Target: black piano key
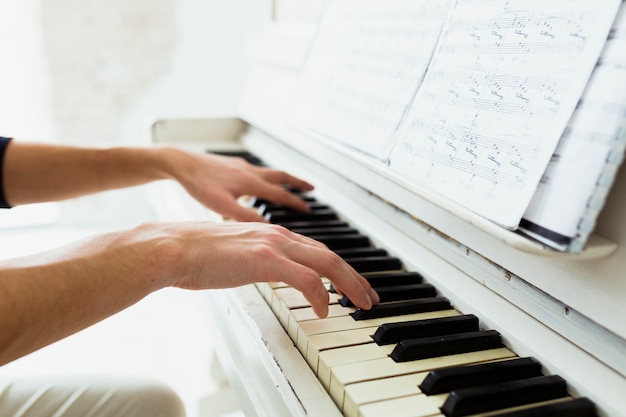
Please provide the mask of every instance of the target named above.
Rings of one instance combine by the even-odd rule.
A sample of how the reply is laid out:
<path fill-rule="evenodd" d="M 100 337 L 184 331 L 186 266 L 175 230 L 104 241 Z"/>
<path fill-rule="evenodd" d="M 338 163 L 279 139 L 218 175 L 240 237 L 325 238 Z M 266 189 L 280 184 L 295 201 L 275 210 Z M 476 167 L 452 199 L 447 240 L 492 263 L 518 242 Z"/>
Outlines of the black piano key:
<path fill-rule="evenodd" d="M 445 335 L 404 340 L 398 343 L 390 355 L 393 360 L 397 362 L 401 362 L 464 353 L 490 349 L 502 347 L 501 337 L 497 331 L 491 330 L 485 331 L 478 331 L 449 335 Z"/>
<path fill-rule="evenodd" d="M 398 270 L 402 269 L 403 265 L 401 261 L 398 258 L 389 256 L 371 256 L 369 257 L 356 257 L 344 258 L 344 260 L 354 268 L 357 272 L 361 273 L 377 271 L 385 271 Z"/>
<path fill-rule="evenodd" d="M 379 326 L 372 337 L 375 342 L 379 345 L 384 345 L 397 343 L 403 340 L 425 337 L 468 332 L 479 330 L 479 321 L 477 317 L 473 315 L 458 316 L 419 320 L 414 320 L 406 322 L 388 323 Z M 432 379 L 438 376 L 430 377 L 434 370 L 426 378 L 424 382 L 427 383 L 429 377 Z M 439 385 L 435 384 L 438 389 Z M 450 389 L 444 392 L 452 390 Z"/>
<path fill-rule="evenodd" d="M 405 300 L 410 300 L 422 298 L 431 298 L 436 296 L 437 291 L 431 284 L 409 284 L 407 285 L 403 285 L 388 287 L 374 287 L 375 290 L 380 298 L 380 302 L 384 303 Z M 342 306 L 346 307 L 353 306 L 353 302 L 345 295 L 339 302 Z"/>
<path fill-rule="evenodd" d="M 316 236 L 348 234 L 357 234 L 359 233 L 357 229 L 350 227 L 320 227 L 316 228 L 294 228 L 290 229 L 292 232 L 301 234 L 315 239 Z"/>
<path fill-rule="evenodd" d="M 281 225 L 286 228 L 290 230 L 297 229 L 303 230 L 303 229 L 334 227 L 342 228 L 345 227 L 349 227 L 349 224 L 347 222 L 340 220 L 336 219 L 334 220 L 311 220 L 288 222 L 282 222 Z"/>
<path fill-rule="evenodd" d="M 573 400 L 561 401 L 556 403 L 543 405 L 536 407 L 497 414 L 495 417 L 574 417 L 597 417 L 596 407 L 592 401 L 586 398 L 571 399 Z"/>
<path fill-rule="evenodd" d="M 456 389 L 489 384 L 533 377 L 542 375 L 541 365 L 539 361 L 531 357 L 493 362 L 482 364 L 444 368 L 431 371 L 426 377 L 420 386 L 421 391 L 427 395 L 431 395 L 449 392 Z"/>
<path fill-rule="evenodd" d="M 249 206 L 254 207 L 258 207 L 265 206 L 273 204 L 273 202 L 269 200 L 263 198 L 255 197 L 251 197 L 249 201 Z M 298 195 L 298 197 L 308 203 L 312 203 L 316 202 L 316 201 L 315 197 L 300 193 L 293 193 Z"/>
<path fill-rule="evenodd" d="M 266 212 L 273 211 L 281 210 L 290 211 L 297 211 L 289 207 L 285 206 L 284 204 L 276 203 L 268 201 L 258 206 L 263 206 Z M 326 204 L 313 200 L 305 200 L 306 204 L 310 210 L 314 211 L 319 210 L 330 210 L 330 207 Z"/>
<path fill-rule="evenodd" d="M 415 272 L 407 271 L 405 272 L 375 273 L 363 273 L 362 276 L 374 287 L 379 287 L 396 285 L 415 284 L 423 282 L 423 276 Z"/>
<path fill-rule="evenodd" d="M 441 408 L 442 413 L 448 417 L 458 417 L 498 410 L 517 406 L 566 397 L 568 394 L 565 380 L 558 375 L 543 376 L 470 388 L 464 388 L 452 391 Z"/>
<path fill-rule="evenodd" d="M 261 166 L 265 165 L 261 159 L 255 155 L 247 151 L 243 150 L 233 150 L 231 151 L 226 150 L 222 151 L 210 151 L 210 153 L 223 156 L 238 157 L 245 159 L 248 162 L 254 165 Z"/>
<path fill-rule="evenodd" d="M 386 256 L 389 254 L 385 249 L 372 247 L 368 247 L 364 248 L 357 248 L 341 249 L 335 250 L 336 254 L 343 258 L 352 258 L 375 257 Z"/>
<path fill-rule="evenodd" d="M 268 221 L 275 224 L 280 224 L 299 221 L 312 221 L 335 220 L 339 218 L 333 210 L 322 210 L 311 212 L 300 212 L 288 210 L 279 210 L 275 211 L 269 212 L 265 215 Z"/>
<path fill-rule="evenodd" d="M 362 320 L 395 316 L 434 311 L 446 310 L 452 308 L 449 300 L 443 297 L 433 297 L 407 301 L 402 301 L 378 304 L 373 306 L 370 310 L 364 310 L 360 308 L 349 314 L 356 320 Z"/>
<path fill-rule="evenodd" d="M 351 248 L 367 247 L 371 246 L 371 242 L 368 236 L 360 234 L 349 234 L 345 235 L 317 235 L 314 239 L 318 241 L 325 244 L 331 250 Z"/>

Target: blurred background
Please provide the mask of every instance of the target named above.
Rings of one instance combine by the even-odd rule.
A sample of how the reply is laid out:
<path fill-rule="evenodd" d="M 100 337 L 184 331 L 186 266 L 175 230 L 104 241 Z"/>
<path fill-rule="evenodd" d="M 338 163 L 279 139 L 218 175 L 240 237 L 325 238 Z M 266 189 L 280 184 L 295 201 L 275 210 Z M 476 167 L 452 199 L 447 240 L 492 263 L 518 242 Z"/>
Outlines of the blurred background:
<path fill-rule="evenodd" d="M 269 20 L 315 20 L 322 1 L 288 0 L 31 0 L 0 0 L 0 135 L 29 140 L 91 146 L 146 145 L 150 143 L 149 128 L 151 121 L 161 117 L 236 116 L 243 88 L 246 69 L 245 42 Z M 220 389 L 209 371 L 215 364 L 211 353 L 214 333 L 203 294 L 170 289 L 153 294 L 133 307 L 82 332 L 0 368 L 0 378 L 37 374 L 54 376 L 63 373 L 133 375 L 154 377 L 169 384 L 180 393 L 192 417 L 198 415 L 198 404 Z M 57 203 L 28 206 L 0 211 L 0 259 L 37 253 L 95 233 L 129 227 L 154 217 L 144 189 L 139 187 Z M 280 13 L 269 9 L 280 2 Z"/>

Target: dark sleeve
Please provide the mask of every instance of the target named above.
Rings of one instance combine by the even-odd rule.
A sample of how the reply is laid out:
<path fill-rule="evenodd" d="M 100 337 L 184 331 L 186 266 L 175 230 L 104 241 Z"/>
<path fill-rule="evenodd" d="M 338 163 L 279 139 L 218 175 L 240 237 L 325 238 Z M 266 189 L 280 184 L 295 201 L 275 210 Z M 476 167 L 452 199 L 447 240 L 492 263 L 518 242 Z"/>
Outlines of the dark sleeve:
<path fill-rule="evenodd" d="M 0 208 L 11 208 L 11 206 L 7 203 L 4 192 L 4 179 L 3 175 L 4 171 L 3 165 L 4 161 L 4 155 L 7 147 L 11 139 L 6 137 L 0 137 Z"/>

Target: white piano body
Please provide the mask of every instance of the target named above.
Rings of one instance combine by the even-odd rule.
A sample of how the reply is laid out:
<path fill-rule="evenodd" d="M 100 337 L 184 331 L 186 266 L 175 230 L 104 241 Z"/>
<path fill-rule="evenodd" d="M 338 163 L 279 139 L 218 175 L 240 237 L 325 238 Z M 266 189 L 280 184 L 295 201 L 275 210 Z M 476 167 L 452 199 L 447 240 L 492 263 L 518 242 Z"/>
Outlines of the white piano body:
<path fill-rule="evenodd" d="M 626 416 L 626 206 L 626 170 L 621 170 L 587 249 L 578 255 L 554 252 L 513 232 L 507 231 L 476 215 L 406 183 L 390 174 L 386 168 L 342 146 L 296 129 L 285 116 L 313 31 L 309 25 L 283 25 L 269 21 L 263 32 L 254 39 L 250 69 L 240 114 L 231 118 L 160 119 L 153 124 L 151 134 L 154 142 L 205 150 L 245 149 L 262 158 L 268 165 L 284 169 L 316 184 L 314 196 L 332 207 L 380 246 L 402 259 L 407 268 L 422 273 L 460 312 L 477 314 L 484 327 L 499 330 L 506 345 L 520 356 L 534 356 L 544 365 L 546 373 L 557 374 L 566 379 L 572 396 L 586 396 L 595 402 L 600 416 Z M 222 338 L 217 354 L 247 416 L 340 416 L 339 411 L 256 288 L 252 286 L 206 293 Z M 162 220 L 218 219 L 189 198 L 176 184 L 159 184 L 157 209 Z"/>

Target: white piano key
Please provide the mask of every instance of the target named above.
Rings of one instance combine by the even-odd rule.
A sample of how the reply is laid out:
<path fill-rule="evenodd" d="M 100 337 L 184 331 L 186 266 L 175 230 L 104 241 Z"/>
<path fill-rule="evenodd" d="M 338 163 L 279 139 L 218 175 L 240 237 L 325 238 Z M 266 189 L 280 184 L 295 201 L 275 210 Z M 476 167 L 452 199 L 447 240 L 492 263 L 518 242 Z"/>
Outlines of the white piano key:
<path fill-rule="evenodd" d="M 359 329 L 347 330 L 345 331 L 312 335 L 308 337 L 307 350 L 305 357 L 314 371 L 317 369 L 317 362 L 320 351 L 341 347 L 360 345 L 373 343 L 372 335 L 375 328 L 361 328 Z"/>
<path fill-rule="evenodd" d="M 499 348 L 482 351 L 404 362 L 395 362 L 389 357 L 371 360 L 366 363 L 356 362 L 336 366 L 332 368 L 330 387 L 329 391 L 336 404 L 341 408 L 344 402 L 345 387 L 354 383 L 423 372 L 439 368 L 476 363 L 499 359 L 515 357 L 514 353 L 506 348 Z"/>
<path fill-rule="evenodd" d="M 316 315 L 311 307 L 305 307 L 307 308 L 291 309 L 289 312 L 289 317 L 287 329 L 290 338 L 297 343 L 297 339 L 299 324 L 301 322 L 312 320 L 319 320 L 320 318 Z M 357 308 L 352 307 L 344 307 L 339 304 L 330 304 L 328 308 L 328 313 L 327 318 L 347 316 Z"/>
<path fill-rule="evenodd" d="M 289 327 L 289 310 L 310 307 L 310 303 L 301 292 L 291 287 L 286 287 L 274 290 L 274 299 L 276 301 L 272 303 L 272 309 L 285 329 Z M 341 298 L 341 296 L 335 293 L 329 293 L 329 305 L 337 304 Z"/>
<path fill-rule="evenodd" d="M 359 411 L 359 417 L 379 417 L 385 415 L 390 415 L 394 417 L 422 417 L 441 416 L 443 417 L 439 408 L 445 400 L 447 394 L 438 395 L 429 397 L 422 394 L 420 395 L 414 395 L 381 402 L 364 405 Z"/>
<path fill-rule="evenodd" d="M 308 340 L 311 335 L 344 331 L 362 328 L 376 328 L 382 324 L 403 321 L 427 319 L 431 318 L 451 316 L 461 314 L 455 310 L 442 310 L 432 312 L 409 314 L 410 315 L 388 317 L 358 321 L 349 316 L 344 316 L 315 320 L 307 321 L 299 323 L 296 344 L 304 356 L 308 350 Z"/>
<path fill-rule="evenodd" d="M 317 355 L 321 351 L 336 348 L 366 343 L 374 343 L 372 336 L 381 325 L 377 324 L 372 326 L 364 327 L 359 327 L 355 329 L 343 329 L 339 331 L 311 334 L 307 336 L 308 343 L 307 350 L 307 357 L 311 354 Z M 454 310 L 446 310 L 438 312 L 420 313 L 425 314 L 433 315 L 437 317 L 446 317 L 458 315 Z M 408 320 L 399 315 L 393 323 L 407 322 Z"/>
<path fill-rule="evenodd" d="M 357 362 L 361 363 L 370 360 L 388 357 L 395 345 L 391 345 L 379 346 L 374 343 L 369 344 L 353 346 L 328 350 L 321 352 L 318 357 L 317 368 L 316 374 L 324 386 L 328 389 L 330 388 L 331 369 L 337 366 Z"/>
<path fill-rule="evenodd" d="M 411 374 L 352 384 L 345 387 L 345 397 L 342 411 L 346 417 L 358 417 L 360 408 L 365 404 L 383 401 L 397 398 L 422 394 L 419 386 L 428 374 L 428 372 L 423 372 L 419 373 Z"/>

